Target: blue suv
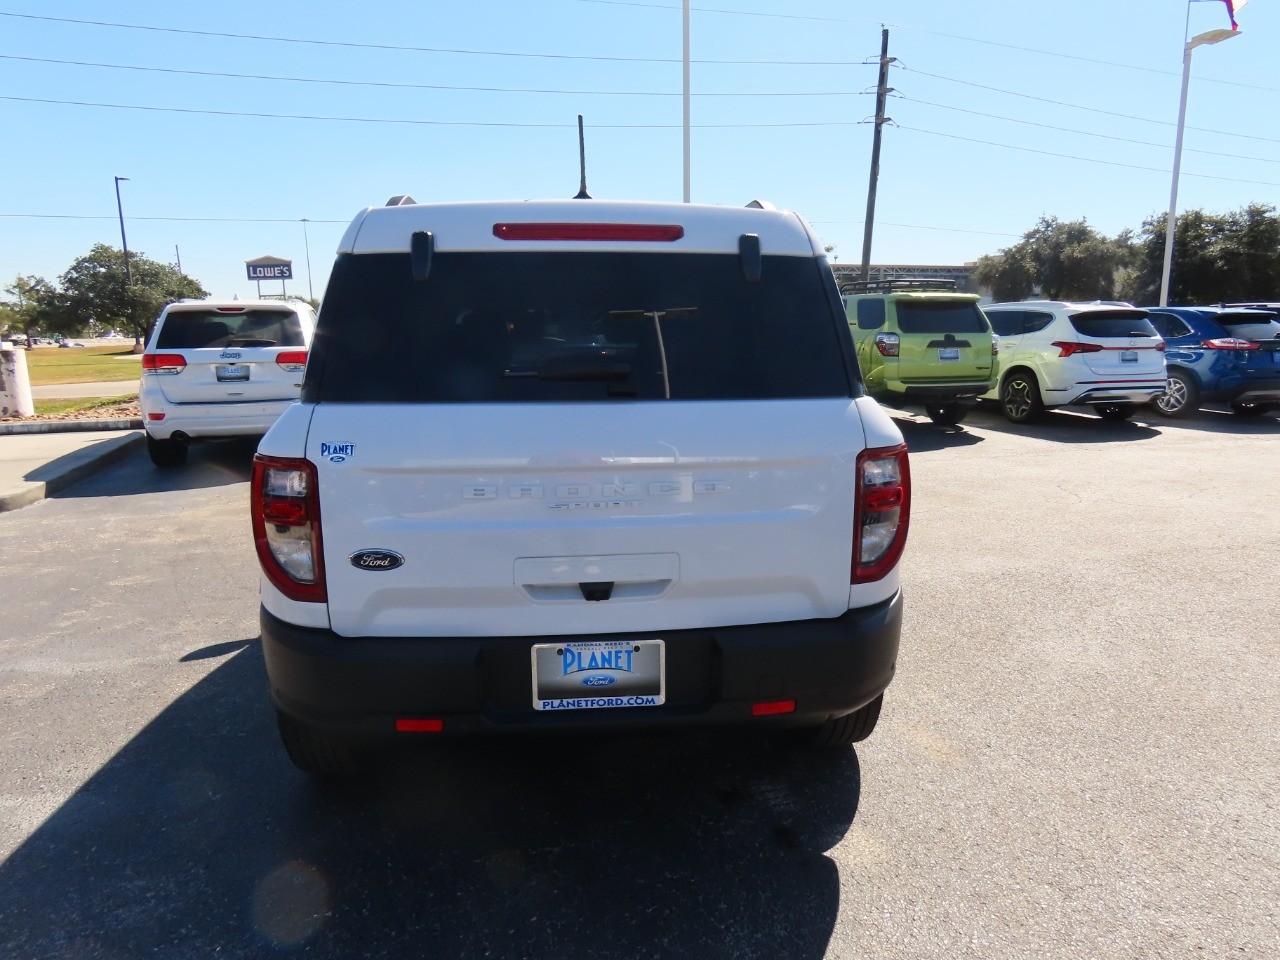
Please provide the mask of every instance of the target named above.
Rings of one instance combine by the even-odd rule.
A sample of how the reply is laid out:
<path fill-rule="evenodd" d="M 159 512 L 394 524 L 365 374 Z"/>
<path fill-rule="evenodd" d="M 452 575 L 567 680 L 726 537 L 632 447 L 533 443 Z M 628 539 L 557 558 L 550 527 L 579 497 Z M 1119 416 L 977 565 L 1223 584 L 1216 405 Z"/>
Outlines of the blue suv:
<path fill-rule="evenodd" d="M 1165 392 L 1153 401 L 1158 412 L 1169 417 L 1181 417 L 1198 409 L 1203 401 L 1224 401 L 1240 416 L 1257 416 L 1280 407 L 1280 313 L 1265 310 L 1210 307 L 1149 307 L 1148 319 L 1166 341 L 1167 383 Z"/>

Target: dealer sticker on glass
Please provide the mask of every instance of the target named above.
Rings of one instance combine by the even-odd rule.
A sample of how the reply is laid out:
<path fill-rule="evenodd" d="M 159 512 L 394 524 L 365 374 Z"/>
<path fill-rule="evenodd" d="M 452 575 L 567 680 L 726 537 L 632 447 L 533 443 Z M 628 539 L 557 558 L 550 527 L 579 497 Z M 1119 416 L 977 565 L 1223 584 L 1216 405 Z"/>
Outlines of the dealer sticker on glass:
<path fill-rule="evenodd" d="M 538 644 L 531 648 L 534 709 L 541 711 L 595 709 L 599 708 L 657 706 L 665 702 L 665 643 L 659 639 L 592 641 Z"/>

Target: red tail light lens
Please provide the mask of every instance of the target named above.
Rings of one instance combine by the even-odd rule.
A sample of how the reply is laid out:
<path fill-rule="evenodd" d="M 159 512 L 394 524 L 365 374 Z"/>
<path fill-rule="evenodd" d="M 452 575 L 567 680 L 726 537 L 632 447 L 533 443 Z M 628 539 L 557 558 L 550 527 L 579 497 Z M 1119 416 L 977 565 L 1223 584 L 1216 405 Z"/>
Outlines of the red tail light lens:
<path fill-rule="evenodd" d="M 305 370 L 308 354 L 304 349 L 300 351 L 284 351 L 277 355 L 276 360 L 277 364 L 285 370 L 289 372 L 301 372 Z"/>
<path fill-rule="evenodd" d="M 251 507 L 255 546 L 263 572 L 274 586 L 289 599 L 308 602 L 325 602 L 327 598 L 321 539 L 317 474 L 314 464 L 304 459 L 280 458 L 256 455 L 254 461 L 251 489 Z"/>
<path fill-rule="evenodd" d="M 669 242 L 681 239 L 684 235 L 684 226 L 672 224 L 575 223 L 498 223 L 493 226 L 493 235 L 504 240 L 577 241 L 644 241 Z"/>
<path fill-rule="evenodd" d="M 875 335 L 874 344 L 881 355 L 887 357 L 898 357 L 900 350 L 900 339 L 897 334 L 887 333 L 883 333 Z"/>
<path fill-rule="evenodd" d="M 1098 344 L 1072 342 L 1058 341 L 1053 341 L 1052 345 L 1060 348 L 1060 357 L 1068 357 L 1078 354 L 1088 354 L 1101 352 L 1104 348 Z"/>
<path fill-rule="evenodd" d="M 1153 348 L 1159 352 L 1165 352 L 1167 349 L 1167 345 L 1165 341 L 1159 339 Z"/>
<path fill-rule="evenodd" d="M 1260 349 L 1260 344 L 1254 341 L 1237 338 L 1216 338 L 1203 341 L 1203 346 L 1209 349 L 1230 351 L 1249 350 L 1255 350 Z"/>
<path fill-rule="evenodd" d="M 141 365 L 143 370 L 155 374 L 180 374 L 185 368 L 187 362 L 181 354 L 143 354 Z"/>
<path fill-rule="evenodd" d="M 760 702 L 752 704 L 752 715 L 756 717 L 782 715 L 796 712 L 796 703 L 794 699 L 776 701 Z"/>
<path fill-rule="evenodd" d="M 857 484 L 851 584 L 878 581 L 891 571 L 900 559 L 906 540 L 909 523 L 910 503 L 910 479 L 907 447 L 903 444 L 896 447 L 867 449 L 860 454 L 857 461 Z"/>

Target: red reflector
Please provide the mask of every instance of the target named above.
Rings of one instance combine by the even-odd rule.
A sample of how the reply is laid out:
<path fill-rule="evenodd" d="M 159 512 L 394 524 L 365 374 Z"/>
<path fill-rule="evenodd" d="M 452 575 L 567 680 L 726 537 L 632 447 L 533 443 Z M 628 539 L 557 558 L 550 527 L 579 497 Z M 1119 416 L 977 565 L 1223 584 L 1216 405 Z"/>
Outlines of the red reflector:
<path fill-rule="evenodd" d="M 148 420 L 153 421 L 160 421 L 165 419 L 166 413 L 148 413 Z"/>
<path fill-rule="evenodd" d="M 773 701 L 756 703 L 752 705 L 752 715 L 758 717 L 793 713 L 796 709 L 796 702 L 793 698 L 789 700 Z"/>
<path fill-rule="evenodd" d="M 395 724 L 396 730 L 400 732 L 421 733 L 428 733 L 441 732 L 443 728 L 443 719 L 397 718 Z"/>
<path fill-rule="evenodd" d="M 498 223 L 493 226 L 494 236 L 504 240 L 583 241 L 657 241 L 668 242 L 681 239 L 685 234 L 682 225 L 666 224 L 578 223 Z"/>

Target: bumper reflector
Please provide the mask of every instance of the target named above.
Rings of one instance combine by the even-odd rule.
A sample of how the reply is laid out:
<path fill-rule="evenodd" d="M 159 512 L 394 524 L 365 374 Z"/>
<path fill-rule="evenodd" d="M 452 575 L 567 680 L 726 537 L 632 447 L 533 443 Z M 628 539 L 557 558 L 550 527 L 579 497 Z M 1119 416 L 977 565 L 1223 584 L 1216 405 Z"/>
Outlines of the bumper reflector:
<path fill-rule="evenodd" d="M 397 732 L 420 733 L 434 733 L 443 731 L 443 720 L 438 718 L 397 718 L 395 724 Z"/>
<path fill-rule="evenodd" d="M 795 712 L 797 702 L 793 699 L 776 701 L 760 702 L 752 705 L 752 715 L 758 717 L 786 714 Z"/>

